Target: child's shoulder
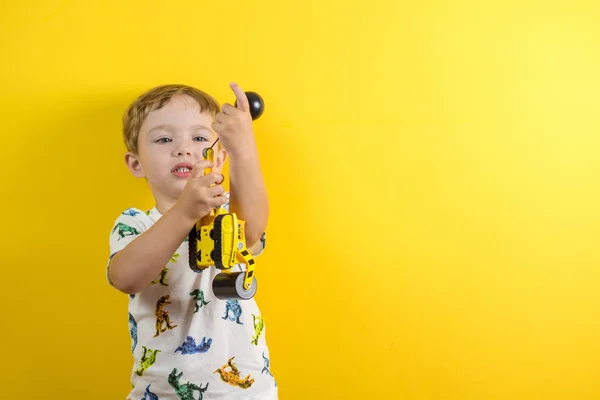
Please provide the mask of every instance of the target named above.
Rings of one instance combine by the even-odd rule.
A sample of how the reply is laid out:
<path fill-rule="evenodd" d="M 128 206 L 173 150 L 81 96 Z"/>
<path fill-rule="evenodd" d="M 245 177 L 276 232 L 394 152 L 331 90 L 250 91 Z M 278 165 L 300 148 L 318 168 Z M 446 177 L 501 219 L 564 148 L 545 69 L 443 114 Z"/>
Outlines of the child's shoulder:
<path fill-rule="evenodd" d="M 121 221 L 130 220 L 148 220 L 152 214 L 152 210 L 144 210 L 140 208 L 134 207 L 128 207 L 118 212 L 119 213 L 116 218 L 116 222 Z"/>
<path fill-rule="evenodd" d="M 144 210 L 140 208 L 136 207 L 127 207 L 119 212 L 119 213 L 114 220 L 113 225 L 113 230 L 120 226 L 123 227 L 129 227 L 142 228 L 146 229 L 155 222 L 153 220 L 151 217 L 152 210 Z"/>
<path fill-rule="evenodd" d="M 149 210 L 143 211 L 142 209 L 135 207 L 129 207 L 120 213 L 122 214 L 120 215 L 130 216 L 134 217 L 139 215 L 144 214 L 148 215 L 150 211 Z"/>

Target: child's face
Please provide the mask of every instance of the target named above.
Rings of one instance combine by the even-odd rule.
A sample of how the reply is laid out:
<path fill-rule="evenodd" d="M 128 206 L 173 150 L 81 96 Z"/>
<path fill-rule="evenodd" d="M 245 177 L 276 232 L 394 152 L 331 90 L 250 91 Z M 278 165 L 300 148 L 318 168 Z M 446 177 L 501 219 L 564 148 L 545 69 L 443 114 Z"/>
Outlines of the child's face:
<path fill-rule="evenodd" d="M 203 149 L 212 146 L 218 136 L 211 128 L 214 119 L 207 113 L 200 113 L 198 104 L 192 97 L 179 95 L 174 97 L 160 109 L 150 112 L 141 127 L 138 139 L 138 154 L 127 153 L 126 160 L 130 170 L 135 177 L 145 177 L 157 202 L 175 202 L 182 192 L 190 175 L 192 166 L 198 161 L 203 160 Z M 221 172 L 225 158 L 225 153 L 218 144 L 212 148 L 216 150 L 213 171 Z"/>

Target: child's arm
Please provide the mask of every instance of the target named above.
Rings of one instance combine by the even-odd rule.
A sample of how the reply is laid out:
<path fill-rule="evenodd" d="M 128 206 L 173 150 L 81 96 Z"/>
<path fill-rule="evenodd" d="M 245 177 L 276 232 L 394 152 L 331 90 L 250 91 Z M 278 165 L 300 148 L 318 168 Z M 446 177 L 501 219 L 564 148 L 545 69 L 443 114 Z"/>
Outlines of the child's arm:
<path fill-rule="evenodd" d="M 153 225 L 127 244 L 121 244 L 119 249 L 111 258 L 108 269 L 108 279 L 114 287 L 123 292 L 129 294 L 137 293 L 147 286 L 157 277 L 189 233 L 196 222 L 211 212 L 214 207 L 223 205 L 227 201 L 221 184 L 223 177 L 220 173 L 213 173 L 203 176 L 203 169 L 212 166 L 207 160 L 201 160 L 193 166 L 191 175 L 182 194 L 174 206 L 164 213 Z"/>
<path fill-rule="evenodd" d="M 158 276 L 192 228 L 194 221 L 190 221 L 178 208 L 174 207 L 169 210 L 154 224 L 113 256 L 110 262 L 108 273 L 109 282 L 117 289 L 128 294 L 133 294 L 139 292 Z"/>
<path fill-rule="evenodd" d="M 253 249 L 262 236 L 266 229 L 269 211 L 268 197 L 261 169 L 253 130 L 249 104 L 245 92 L 236 84 L 232 82 L 231 87 L 235 94 L 238 106 L 234 107 L 230 104 L 224 104 L 222 112 L 217 115 L 216 122 L 213 126 L 214 130 L 218 133 L 223 146 L 229 155 L 230 163 L 229 173 L 230 183 L 230 200 L 229 211 L 237 214 L 239 218 L 245 221 L 246 242 L 248 249 Z"/>
<path fill-rule="evenodd" d="M 251 146 L 247 147 L 242 152 L 231 155 L 230 160 L 230 206 L 229 211 L 237 214 L 239 218 L 245 221 L 246 244 L 249 249 L 253 249 L 256 244 L 260 239 L 267 226 L 269 210 L 268 197 L 263 177 L 255 144 Z"/>

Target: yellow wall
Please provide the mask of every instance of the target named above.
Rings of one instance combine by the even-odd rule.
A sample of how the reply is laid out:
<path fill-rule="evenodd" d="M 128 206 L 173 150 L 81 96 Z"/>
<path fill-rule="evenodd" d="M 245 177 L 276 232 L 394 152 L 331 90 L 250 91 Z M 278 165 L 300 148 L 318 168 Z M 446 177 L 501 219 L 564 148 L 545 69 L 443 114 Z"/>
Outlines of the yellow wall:
<path fill-rule="evenodd" d="M 1 399 L 124 399 L 131 365 L 125 296 L 109 289 L 104 279 L 110 225 L 125 206 L 151 207 L 150 191 L 129 175 L 121 158 L 120 115 L 130 100 L 148 86 L 179 81 L 205 88 L 223 101 L 231 101 L 230 80 L 264 95 L 267 111 L 255 124 L 272 206 L 268 250 L 258 263 L 259 301 L 267 323 L 273 370 L 280 387 L 281 399 L 546 400 L 600 399 L 600 271 L 600 7 L 597 2 L 499 1 L 457 0 L 353 2 L 287 1 L 35 1 L 4 3 L 0 19 L 2 227 Z"/>

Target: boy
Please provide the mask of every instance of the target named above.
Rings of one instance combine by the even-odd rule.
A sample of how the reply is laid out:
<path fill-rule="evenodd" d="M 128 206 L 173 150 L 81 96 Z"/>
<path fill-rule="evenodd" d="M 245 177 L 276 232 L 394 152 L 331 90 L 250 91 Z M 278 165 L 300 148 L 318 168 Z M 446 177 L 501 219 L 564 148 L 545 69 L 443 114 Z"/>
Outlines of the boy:
<path fill-rule="evenodd" d="M 252 254 L 257 257 L 264 249 L 268 210 L 267 195 L 259 163 L 247 97 L 237 84 L 230 84 L 237 100 L 237 108 L 226 103 L 221 110 L 214 98 L 199 90 L 185 85 L 164 85 L 149 90 L 132 103 L 123 117 L 123 133 L 127 151 L 124 159 L 133 177 L 146 178 L 156 205 L 148 211 L 130 207 L 119 215 L 111 231 L 107 279 L 112 286 L 129 295 L 129 321 L 134 363 L 131 377 L 132 389 L 127 399 L 182 399 L 277 399 L 277 387 L 269 368 L 269 354 L 261 315 L 255 300 L 218 300 L 212 292 L 212 281 L 218 272 L 213 265 L 198 274 L 189 268 L 188 234 L 198 220 L 209 214 L 214 207 L 223 206 L 246 222 L 246 244 Z M 224 193 L 222 169 L 227 156 L 229 160 L 230 192 Z M 203 149 L 213 146 L 215 152 L 214 166 L 202 157 Z M 203 176 L 204 168 L 212 167 L 212 173 Z"/>

